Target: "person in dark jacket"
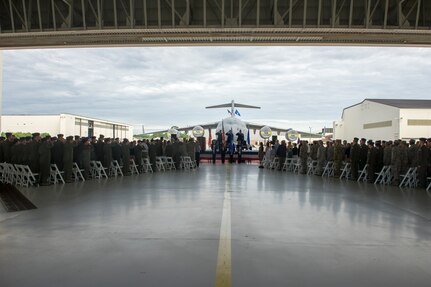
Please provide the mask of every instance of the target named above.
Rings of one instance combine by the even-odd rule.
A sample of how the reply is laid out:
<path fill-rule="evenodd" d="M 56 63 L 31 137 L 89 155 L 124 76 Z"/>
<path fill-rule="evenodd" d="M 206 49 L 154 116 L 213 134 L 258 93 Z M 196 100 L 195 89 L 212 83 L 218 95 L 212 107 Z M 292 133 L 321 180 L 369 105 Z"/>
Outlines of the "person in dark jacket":
<path fill-rule="evenodd" d="M 90 167 L 91 155 L 93 152 L 93 147 L 91 142 L 91 138 L 84 138 L 80 150 L 80 155 L 81 159 L 80 159 L 84 173 L 83 175 L 86 181 L 90 178 Z"/>
<path fill-rule="evenodd" d="M 51 138 L 48 136 L 43 139 L 41 144 L 39 147 L 39 153 L 40 175 L 40 184 L 43 185 L 48 185 L 50 184 L 51 158 L 51 151 L 53 144 L 52 146 Z"/>
<path fill-rule="evenodd" d="M 130 166 L 129 162 L 130 158 L 130 144 L 128 140 L 128 139 L 125 138 L 123 141 L 121 149 L 122 151 L 123 170 L 123 175 L 128 176 L 126 175 L 130 175 L 130 170 L 129 166 Z"/>
<path fill-rule="evenodd" d="M 287 149 L 285 140 L 282 140 L 280 145 L 279 146 L 277 150 L 276 156 L 278 157 L 279 161 L 279 165 L 278 170 L 281 170 L 284 163 L 286 159 L 287 153 Z"/>
<path fill-rule="evenodd" d="M 74 156 L 73 151 L 74 153 L 74 147 L 78 145 L 73 141 L 73 136 L 68 136 L 65 141 L 64 143 L 63 150 L 63 163 L 64 175 L 66 183 L 68 183 L 72 182 L 73 166 L 73 160 Z"/>
<path fill-rule="evenodd" d="M 103 151 L 99 155 L 103 156 L 103 161 L 102 159 L 103 166 L 109 170 L 110 166 L 111 168 L 111 163 L 113 159 L 112 145 L 111 140 L 110 138 L 106 138 L 105 140 L 104 138 Z M 100 149 L 100 146 L 99 147 Z"/>

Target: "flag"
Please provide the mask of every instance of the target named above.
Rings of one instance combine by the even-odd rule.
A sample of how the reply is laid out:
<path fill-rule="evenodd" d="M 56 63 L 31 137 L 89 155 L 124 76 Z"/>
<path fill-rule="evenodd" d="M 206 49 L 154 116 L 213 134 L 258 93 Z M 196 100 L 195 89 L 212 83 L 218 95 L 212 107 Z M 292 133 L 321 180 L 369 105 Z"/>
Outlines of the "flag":
<path fill-rule="evenodd" d="M 232 116 L 232 114 L 230 110 L 227 110 L 228 114 Z"/>
<path fill-rule="evenodd" d="M 209 130 L 209 131 L 208 145 L 210 148 L 212 143 L 211 130 Z"/>
<path fill-rule="evenodd" d="M 247 137 L 247 145 L 250 146 L 250 131 L 248 128 Z"/>
<path fill-rule="evenodd" d="M 238 110 L 236 108 L 235 113 L 236 115 L 241 116 Z"/>
<path fill-rule="evenodd" d="M 224 146 L 226 141 L 225 138 L 225 133 L 223 121 L 222 119 L 222 142 Z"/>

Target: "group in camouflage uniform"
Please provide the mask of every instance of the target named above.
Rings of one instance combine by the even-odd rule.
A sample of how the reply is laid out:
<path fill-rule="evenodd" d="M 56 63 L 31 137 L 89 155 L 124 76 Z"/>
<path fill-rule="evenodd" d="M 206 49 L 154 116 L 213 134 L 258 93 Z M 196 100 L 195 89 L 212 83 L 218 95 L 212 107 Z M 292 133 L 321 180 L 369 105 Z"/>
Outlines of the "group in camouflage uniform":
<path fill-rule="evenodd" d="M 376 141 L 354 138 L 352 143 L 344 142 L 340 140 L 335 140 L 335 144 L 329 142 L 324 145 L 322 141 L 314 141 L 310 146 L 307 141 L 301 141 L 299 148 L 299 158 L 302 168 L 301 173 L 305 174 L 307 171 L 307 163 L 309 159 L 317 162 L 315 175 L 321 175 L 327 162 L 332 161 L 334 168 L 334 176 L 340 176 L 343 162 L 350 163 L 351 167 L 351 180 L 357 180 L 360 172 L 367 166 L 368 182 L 374 183 L 377 174 L 381 171 L 384 166 L 390 167 L 393 178 L 392 185 L 400 185 L 401 176 L 407 172 L 409 168 L 417 168 L 417 176 L 420 188 L 426 188 L 428 184 L 427 178 L 431 176 L 431 139 L 422 138 L 417 141 L 411 140 L 408 142 L 400 140 L 390 141 Z"/>
<path fill-rule="evenodd" d="M 0 162 L 24 165 L 28 165 L 32 172 L 39 175 L 39 185 L 50 185 L 51 164 L 56 164 L 59 170 L 64 172 L 64 178 L 67 183 L 72 182 L 73 170 L 74 161 L 80 168 L 84 170 L 83 175 L 85 179 L 90 179 L 90 161 L 100 161 L 105 168 L 110 168 L 112 160 L 117 160 L 119 164 L 123 167 L 123 175 L 130 175 L 129 163 L 129 159 L 133 159 L 138 167 L 142 166 L 143 162 L 143 158 L 148 158 L 154 171 L 156 171 L 156 156 L 169 156 L 173 158 L 176 166 L 179 167 L 181 156 L 190 156 L 192 160 L 196 160 L 199 166 L 200 152 L 200 145 L 193 139 L 182 142 L 176 139 L 172 141 L 156 140 L 142 140 L 130 142 L 125 138 L 121 143 L 119 139 L 104 138 L 101 134 L 99 138 L 93 137 L 68 136 L 65 139 L 63 134 L 58 134 L 56 138 L 48 136 L 41 138 L 40 133 L 33 133 L 31 137 L 16 138 L 12 133 L 6 133 L 6 137 L 0 137 Z"/>

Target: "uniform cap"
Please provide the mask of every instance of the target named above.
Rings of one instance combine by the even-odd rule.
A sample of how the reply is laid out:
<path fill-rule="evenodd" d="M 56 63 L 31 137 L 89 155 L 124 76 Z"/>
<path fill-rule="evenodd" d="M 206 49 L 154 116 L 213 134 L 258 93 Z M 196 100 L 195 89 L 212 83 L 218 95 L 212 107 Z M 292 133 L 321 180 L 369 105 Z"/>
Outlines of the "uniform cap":
<path fill-rule="evenodd" d="M 77 135 L 74 136 L 75 139 L 79 139 L 81 137 Z"/>
<path fill-rule="evenodd" d="M 361 138 L 361 142 L 362 141 L 366 142 L 366 139 L 365 138 Z"/>
<path fill-rule="evenodd" d="M 73 140 L 74 137 L 73 136 L 70 136 L 66 137 L 66 140 Z"/>
<path fill-rule="evenodd" d="M 33 133 L 32 136 L 35 137 L 40 136 L 40 133 L 36 132 L 37 133 Z"/>
<path fill-rule="evenodd" d="M 62 134 L 57 134 L 58 139 L 59 138 L 63 138 L 65 136 Z"/>
<path fill-rule="evenodd" d="M 420 138 L 419 140 L 423 142 L 426 142 L 428 140 L 425 138 Z"/>
<path fill-rule="evenodd" d="M 8 137 L 12 136 L 12 133 L 8 132 L 4 135 L 6 135 L 6 137 Z"/>

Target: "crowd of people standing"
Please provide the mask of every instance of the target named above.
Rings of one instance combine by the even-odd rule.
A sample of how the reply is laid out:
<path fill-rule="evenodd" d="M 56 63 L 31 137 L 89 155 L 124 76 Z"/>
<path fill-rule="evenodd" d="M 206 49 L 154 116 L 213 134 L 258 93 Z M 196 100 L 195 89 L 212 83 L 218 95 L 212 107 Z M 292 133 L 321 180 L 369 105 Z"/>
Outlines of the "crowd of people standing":
<path fill-rule="evenodd" d="M 431 139 L 421 138 L 418 140 L 410 140 L 409 142 L 401 140 L 389 141 L 377 141 L 355 138 L 350 144 L 346 141 L 336 140 L 333 142 L 314 141 L 311 143 L 305 140 L 300 141 L 299 147 L 295 143 L 277 142 L 267 142 L 265 147 L 260 142 L 258 155 L 261 163 L 271 161 L 275 158 L 279 158 L 279 162 L 283 163 L 286 158 L 297 158 L 300 160 L 302 169 L 300 173 L 307 174 L 308 162 L 313 161 L 317 163 L 315 175 L 322 175 L 327 162 L 331 161 L 334 165 L 334 176 L 339 177 L 344 163 L 350 163 L 351 179 L 357 180 L 360 172 L 366 167 L 368 182 L 374 183 L 377 175 L 384 166 L 390 166 L 393 178 L 392 185 L 399 185 L 401 179 L 401 175 L 406 173 L 409 168 L 417 168 L 418 187 L 427 188 L 427 177 L 431 176 Z M 283 166 L 280 163 L 279 168 Z"/>
<path fill-rule="evenodd" d="M 167 156 L 172 157 L 177 167 L 179 167 L 181 156 L 188 156 L 199 165 L 200 145 L 193 138 L 182 141 L 175 139 L 168 141 L 162 139 L 150 140 L 140 140 L 131 142 L 127 139 L 120 140 L 119 138 L 106 138 L 101 134 L 99 138 L 93 137 L 67 136 L 60 134 L 55 137 L 46 136 L 42 138 L 40 133 L 33 133 L 31 137 L 22 137 L 18 139 L 11 133 L 6 133 L 6 137 L 0 137 L 0 162 L 15 164 L 28 165 L 33 173 L 39 174 L 39 180 L 41 185 L 50 185 L 51 164 L 56 164 L 59 170 L 64 172 L 64 178 L 66 182 L 72 182 L 72 175 L 73 163 L 77 163 L 78 167 L 84 170 L 83 174 L 85 179 L 90 179 L 90 161 L 100 161 L 105 168 L 110 168 L 111 162 L 115 160 L 122 166 L 123 175 L 130 175 L 129 161 L 133 158 L 138 168 L 142 165 L 143 158 L 148 158 L 153 170 L 156 171 L 156 158 L 159 156 Z"/>

